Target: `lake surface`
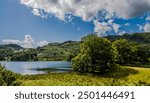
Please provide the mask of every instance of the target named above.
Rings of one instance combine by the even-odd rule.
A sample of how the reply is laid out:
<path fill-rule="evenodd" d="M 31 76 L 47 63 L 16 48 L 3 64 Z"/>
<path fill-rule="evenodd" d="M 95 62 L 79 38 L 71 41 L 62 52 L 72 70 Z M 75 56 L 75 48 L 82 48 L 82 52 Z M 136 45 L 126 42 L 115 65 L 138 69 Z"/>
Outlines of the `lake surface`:
<path fill-rule="evenodd" d="M 58 72 L 56 73 L 65 72 L 71 72 L 72 70 L 71 66 L 71 62 L 63 61 L 45 61 L 29 62 L 7 62 L 3 61 L 5 62 L 0 62 L 0 64 L 5 65 L 6 69 L 8 69 L 14 72 L 24 74 L 41 74 L 51 72 Z"/>

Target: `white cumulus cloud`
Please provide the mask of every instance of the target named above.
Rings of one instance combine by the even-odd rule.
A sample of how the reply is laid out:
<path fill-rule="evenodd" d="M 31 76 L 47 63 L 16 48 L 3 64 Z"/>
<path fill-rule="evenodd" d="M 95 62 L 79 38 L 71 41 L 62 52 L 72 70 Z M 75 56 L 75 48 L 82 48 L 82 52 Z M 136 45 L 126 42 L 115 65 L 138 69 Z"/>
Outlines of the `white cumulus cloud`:
<path fill-rule="evenodd" d="M 124 31 L 122 31 L 117 34 L 122 35 L 126 34 L 126 32 Z"/>
<path fill-rule="evenodd" d="M 117 32 L 118 34 L 119 29 L 121 26 L 121 25 L 115 23 L 113 24 L 113 28 L 116 34 Z"/>
<path fill-rule="evenodd" d="M 27 34 L 26 36 L 25 34 L 25 37 L 22 43 L 22 46 L 28 48 L 32 48 L 35 43 L 33 37 L 32 39 L 31 35 Z"/>
<path fill-rule="evenodd" d="M 150 20 L 150 15 L 146 17 L 146 20 Z"/>
<path fill-rule="evenodd" d="M 38 9 L 34 9 L 33 8 L 32 13 L 37 16 L 41 16 L 40 11 Z"/>
<path fill-rule="evenodd" d="M 137 24 L 139 25 L 137 25 L 140 31 L 149 32 L 150 32 L 150 23 L 146 23 L 142 25 Z"/>
<path fill-rule="evenodd" d="M 33 9 L 37 9 L 42 10 L 46 13 L 51 14 L 62 20 L 63 20 L 66 18 L 67 14 L 71 14 L 75 16 L 82 17 L 83 20 L 91 20 L 98 12 L 99 11 L 105 10 L 108 11 L 107 18 L 112 17 L 112 14 L 116 14 L 118 17 L 125 18 L 130 18 L 141 15 L 149 11 L 150 11 L 150 0 L 21 0 L 21 3 Z"/>
<path fill-rule="evenodd" d="M 109 25 L 106 25 L 103 23 L 105 18 L 105 20 L 110 20 L 114 18 L 115 17 L 125 19 L 133 18 L 144 14 L 148 12 L 150 12 L 150 0 L 20 0 L 22 5 L 23 4 L 32 9 L 32 13 L 35 15 L 43 17 L 45 17 L 45 15 L 52 15 L 58 18 L 58 19 L 66 21 L 66 19 L 69 19 L 69 22 L 72 17 L 73 16 L 80 17 L 85 21 L 92 21 L 95 26 L 94 31 L 98 32 L 99 33 L 106 33 L 106 30 L 110 30 L 113 21 L 109 21 Z M 114 24 L 113 29 L 114 27 L 115 32 L 119 32 L 118 31 L 120 27 L 119 25 Z M 96 19 L 99 22 L 95 22 Z M 105 12 L 105 13 L 103 12 L 104 10 Z M 96 28 L 99 27 L 101 28 Z M 100 22 L 101 20 L 101 24 Z"/>
<path fill-rule="evenodd" d="M 146 23 L 143 27 L 144 31 L 146 32 L 150 32 L 150 23 Z"/>
<path fill-rule="evenodd" d="M 48 43 L 47 41 L 41 41 L 36 44 L 41 47 L 49 44 Z"/>
<path fill-rule="evenodd" d="M 25 48 L 31 48 L 39 46 L 44 46 L 48 44 L 48 42 L 46 41 L 35 42 L 31 35 L 28 34 L 24 36 L 24 40 L 8 39 L 2 40 L 2 44 L 17 44 Z"/>
<path fill-rule="evenodd" d="M 22 44 L 20 40 L 8 39 L 6 39 L 1 41 L 3 42 L 1 43 L 6 44 L 16 44 L 21 45 Z"/>
<path fill-rule="evenodd" d="M 94 30 L 97 34 L 98 33 L 99 36 L 105 36 L 106 32 L 112 30 L 111 27 L 109 27 L 108 23 L 102 22 L 102 23 L 97 20 L 95 20 L 94 23 L 95 27 Z"/>
<path fill-rule="evenodd" d="M 115 21 L 111 19 L 108 21 L 108 22 L 109 25 L 113 25 L 111 24 Z"/>

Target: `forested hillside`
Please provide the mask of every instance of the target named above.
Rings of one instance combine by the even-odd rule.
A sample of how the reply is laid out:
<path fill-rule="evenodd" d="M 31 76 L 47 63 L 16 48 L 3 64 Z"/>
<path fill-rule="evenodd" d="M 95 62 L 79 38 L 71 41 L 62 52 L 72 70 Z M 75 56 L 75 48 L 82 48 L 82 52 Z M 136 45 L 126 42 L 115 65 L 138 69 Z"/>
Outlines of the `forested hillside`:
<path fill-rule="evenodd" d="M 8 49 L 19 50 L 24 48 L 19 45 L 15 44 L 7 44 L 5 45 L 0 45 L 0 49 Z"/>
<path fill-rule="evenodd" d="M 50 58 L 53 60 L 54 58 L 55 60 L 71 58 L 71 56 L 72 56 L 76 55 L 79 51 L 79 46 L 80 42 L 74 41 L 65 41 L 67 42 L 59 43 L 51 43 L 46 46 L 39 48 L 38 49 L 39 53 L 38 56 L 41 60 L 43 58 L 47 59 Z M 132 42 L 137 42 L 139 45 L 149 47 L 150 49 L 150 33 L 137 33 L 133 34 L 125 34 L 122 36 L 115 36 L 113 35 L 105 37 L 112 41 L 119 39 L 126 39 Z"/>
<path fill-rule="evenodd" d="M 64 41 L 66 42 L 58 43 L 59 42 L 53 43 L 49 43 L 48 45 L 41 47 L 40 47 L 33 49 L 27 49 L 15 44 L 0 45 L 0 60 L 20 61 L 27 61 L 44 60 L 67 60 L 69 61 L 79 53 L 80 47 L 80 41 Z M 111 35 L 104 37 L 106 38 L 113 42 L 114 41 L 120 39 L 127 39 L 128 41 L 135 42 L 140 46 L 143 48 L 145 48 L 150 51 L 150 33 L 136 33 L 132 34 L 125 34 L 121 36 L 115 35 Z"/>
<path fill-rule="evenodd" d="M 74 41 L 65 41 L 67 42 L 59 43 L 50 43 L 47 45 L 43 47 L 39 48 L 37 48 L 38 54 L 38 55 L 39 60 L 43 60 L 41 59 L 48 60 L 68 60 L 68 61 L 73 57 L 78 54 L 80 46 L 79 48 L 79 46 L 80 42 Z"/>
<path fill-rule="evenodd" d="M 113 41 L 117 39 L 126 39 L 133 42 L 144 43 L 150 43 L 150 33 L 135 33 L 133 34 L 125 34 L 121 36 L 122 35 L 118 35 L 114 36 L 116 35 L 110 35 L 105 37 Z"/>

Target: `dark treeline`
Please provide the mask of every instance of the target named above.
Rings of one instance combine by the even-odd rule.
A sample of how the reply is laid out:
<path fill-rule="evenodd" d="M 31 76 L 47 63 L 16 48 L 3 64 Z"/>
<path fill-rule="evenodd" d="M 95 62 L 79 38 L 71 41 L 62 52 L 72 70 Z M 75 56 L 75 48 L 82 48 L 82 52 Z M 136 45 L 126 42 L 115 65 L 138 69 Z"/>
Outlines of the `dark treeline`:
<path fill-rule="evenodd" d="M 13 46 L 12 45 L 6 46 L 5 45 L 1 46 L 0 47 L 0 61 L 51 61 L 64 60 L 71 61 L 72 58 L 78 54 L 79 50 L 79 43 L 81 42 L 71 41 L 65 41 L 67 42 L 59 43 L 50 43 L 47 45 L 42 47 L 34 48 L 36 49 L 30 48 L 29 49 L 23 48 L 16 48 L 18 49 L 14 48 L 15 43 Z M 16 44 L 15 48 L 17 46 Z"/>
<path fill-rule="evenodd" d="M 37 50 L 35 49 L 25 49 L 15 50 L 11 48 L 7 48 L 3 49 L 5 48 L 2 49 L 1 47 L 0 52 L 0 60 L 3 61 L 37 61 L 38 60 L 37 55 Z"/>

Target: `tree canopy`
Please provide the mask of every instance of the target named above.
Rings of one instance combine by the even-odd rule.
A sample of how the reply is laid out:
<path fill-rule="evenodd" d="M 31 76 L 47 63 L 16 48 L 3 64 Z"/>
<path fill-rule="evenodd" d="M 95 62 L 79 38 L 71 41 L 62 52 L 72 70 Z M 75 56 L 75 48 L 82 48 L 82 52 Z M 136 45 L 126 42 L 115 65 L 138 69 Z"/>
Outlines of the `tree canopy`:
<path fill-rule="evenodd" d="M 76 71 L 83 72 L 104 72 L 111 69 L 112 67 L 113 69 L 114 63 L 114 59 L 115 55 L 114 50 L 111 43 L 108 39 L 104 38 L 101 38 L 96 35 L 92 34 L 86 36 L 81 39 L 80 49 L 80 53 L 72 60 L 73 69 Z"/>
<path fill-rule="evenodd" d="M 117 55 L 116 54 L 117 58 L 116 59 L 117 63 L 122 64 L 127 64 L 139 62 L 149 62 L 150 54 L 150 49 L 148 47 L 140 46 L 136 43 L 134 42 L 129 42 L 128 40 L 124 39 L 118 39 L 120 40 L 116 40 L 113 42 L 113 46 L 115 49 L 115 51 Z"/>
<path fill-rule="evenodd" d="M 120 39 L 118 40 L 117 40 L 113 42 L 113 46 L 115 49 L 115 51 L 117 55 L 117 62 L 120 64 L 126 64 L 131 62 L 133 58 L 134 57 L 132 57 L 134 53 L 136 50 L 136 44 L 133 42 L 129 42 L 128 40 L 124 39 Z"/>

